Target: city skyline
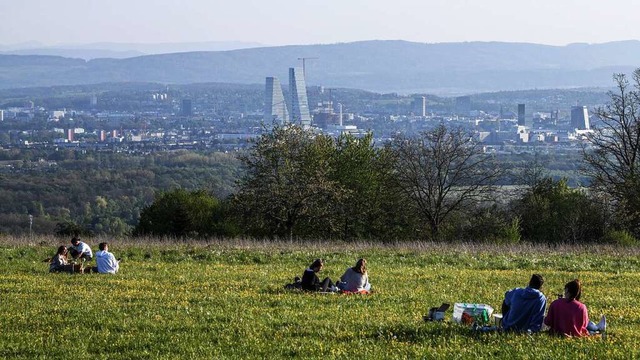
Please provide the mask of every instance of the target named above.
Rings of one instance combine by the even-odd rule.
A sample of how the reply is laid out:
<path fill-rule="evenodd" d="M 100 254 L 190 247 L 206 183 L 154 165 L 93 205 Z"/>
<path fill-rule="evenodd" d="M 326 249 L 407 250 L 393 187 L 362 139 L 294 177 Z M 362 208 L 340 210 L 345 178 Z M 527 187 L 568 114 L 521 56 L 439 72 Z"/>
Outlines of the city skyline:
<path fill-rule="evenodd" d="M 635 15 L 640 9 L 640 4 L 631 0 L 610 0 L 605 7 L 594 1 L 569 0 L 561 2 L 543 0 L 524 4 L 507 0 L 488 0 L 481 2 L 458 0 L 425 2 L 405 0 L 395 1 L 392 6 L 383 0 L 341 2 L 336 0 L 326 0 L 321 6 L 310 0 L 300 0 L 293 7 L 287 0 L 218 2 L 199 0 L 184 1 L 179 4 L 168 0 L 140 0 L 135 2 L 115 0 L 109 2 L 68 0 L 52 2 L 37 0 L 25 0 L 18 2 L 4 2 L 0 7 L 2 13 L 9 14 L 0 25 L 0 44 L 5 45 L 36 42 L 46 46 L 64 44 L 84 44 L 102 42 L 129 43 L 170 43 L 218 41 L 249 42 L 271 45 L 334 43 L 379 39 L 384 40 L 397 39 L 428 43 L 482 41 L 522 42 L 555 45 L 564 45 L 577 42 L 596 43 L 640 39 L 640 31 L 635 24 Z M 271 21 L 275 18 L 286 18 L 287 21 Z"/>

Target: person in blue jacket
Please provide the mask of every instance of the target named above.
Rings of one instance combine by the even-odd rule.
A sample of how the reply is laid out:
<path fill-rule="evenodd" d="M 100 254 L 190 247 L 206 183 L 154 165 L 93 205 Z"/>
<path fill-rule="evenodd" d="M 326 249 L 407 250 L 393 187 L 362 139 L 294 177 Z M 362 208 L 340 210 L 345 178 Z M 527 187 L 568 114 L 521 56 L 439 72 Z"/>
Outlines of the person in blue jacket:
<path fill-rule="evenodd" d="M 502 306 L 502 312 L 503 316 L 502 323 L 502 328 L 507 331 L 536 332 L 540 331 L 542 327 L 546 305 L 546 298 L 541 291 L 544 280 L 542 276 L 538 274 L 533 274 L 526 288 L 517 288 L 507 291 Z"/>

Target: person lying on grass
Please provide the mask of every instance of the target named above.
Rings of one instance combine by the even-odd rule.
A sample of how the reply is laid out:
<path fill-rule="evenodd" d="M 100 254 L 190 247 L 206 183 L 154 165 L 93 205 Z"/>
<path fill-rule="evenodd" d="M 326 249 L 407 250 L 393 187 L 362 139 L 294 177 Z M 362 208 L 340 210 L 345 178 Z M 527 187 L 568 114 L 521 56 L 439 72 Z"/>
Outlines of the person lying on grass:
<path fill-rule="evenodd" d="M 328 276 L 321 283 L 317 274 L 323 269 L 324 265 L 324 261 L 321 259 L 316 259 L 304 272 L 302 277 L 301 284 L 301 289 L 309 291 L 320 291 L 325 292 L 330 291 L 332 292 L 338 290 Z"/>
<path fill-rule="evenodd" d="M 366 266 L 366 259 L 362 258 L 357 260 L 356 264 L 352 267 L 348 268 L 345 272 L 341 277 L 337 285 L 340 290 L 347 292 L 351 292 L 355 293 L 360 292 L 368 293 L 371 289 L 371 285 L 368 279 L 368 274 Z"/>
<path fill-rule="evenodd" d="M 606 328 L 606 318 L 603 314 L 600 321 L 597 325 L 589 320 L 586 306 L 579 301 L 581 294 L 581 285 L 579 280 L 576 279 L 567 283 L 564 288 L 564 297 L 553 301 L 544 320 L 544 324 L 550 327 L 550 332 L 555 334 L 567 336 L 586 336 L 595 334 L 597 332 L 605 332 Z"/>
<path fill-rule="evenodd" d="M 540 332 L 544 317 L 544 313 L 546 306 L 546 298 L 541 291 L 544 280 L 542 276 L 538 274 L 533 274 L 526 288 L 517 288 L 507 291 L 501 308 L 503 316 L 502 323 L 503 330 L 524 332 L 528 331 L 535 332 Z"/>

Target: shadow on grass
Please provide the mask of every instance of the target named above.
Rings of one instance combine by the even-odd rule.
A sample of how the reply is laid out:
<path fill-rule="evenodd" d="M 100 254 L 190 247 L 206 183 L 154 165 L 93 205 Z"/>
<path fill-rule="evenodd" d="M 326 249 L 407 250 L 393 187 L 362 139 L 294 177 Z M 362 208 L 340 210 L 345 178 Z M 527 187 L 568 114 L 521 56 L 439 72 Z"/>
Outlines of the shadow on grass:
<path fill-rule="evenodd" d="M 469 327 L 449 322 L 416 322 L 405 324 L 397 324 L 389 326 L 371 326 L 367 331 L 367 337 L 375 340 L 392 341 L 396 341 L 410 343 L 435 343 L 450 339 L 457 339 L 464 338 L 464 341 L 472 341 L 482 344 L 500 342 L 506 339 L 518 339 L 519 342 L 528 342 L 547 341 L 551 339 L 561 339 L 562 337 L 557 336 L 545 331 L 534 334 L 497 331 L 491 331 L 485 332 L 474 330 Z M 615 339 L 615 334 L 607 333 L 607 338 L 602 338 L 599 334 L 583 339 L 591 341 L 605 341 Z"/>

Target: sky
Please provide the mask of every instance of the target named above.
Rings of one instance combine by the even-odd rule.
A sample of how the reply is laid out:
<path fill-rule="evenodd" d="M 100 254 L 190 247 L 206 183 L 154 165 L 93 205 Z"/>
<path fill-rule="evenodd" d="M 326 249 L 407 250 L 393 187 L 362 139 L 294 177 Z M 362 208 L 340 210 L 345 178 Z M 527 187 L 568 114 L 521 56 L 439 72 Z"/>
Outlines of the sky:
<path fill-rule="evenodd" d="M 636 0 L 326 0 L 0 0 L 0 44 L 5 45 L 36 41 L 46 45 L 102 42 L 143 43 L 226 41 L 256 42 L 271 45 L 334 43 L 379 39 L 398 39 L 425 43 L 479 41 L 525 42 L 558 45 L 578 42 L 591 43 L 640 39 L 640 28 L 637 21 L 640 10 L 640 1 Z"/>

